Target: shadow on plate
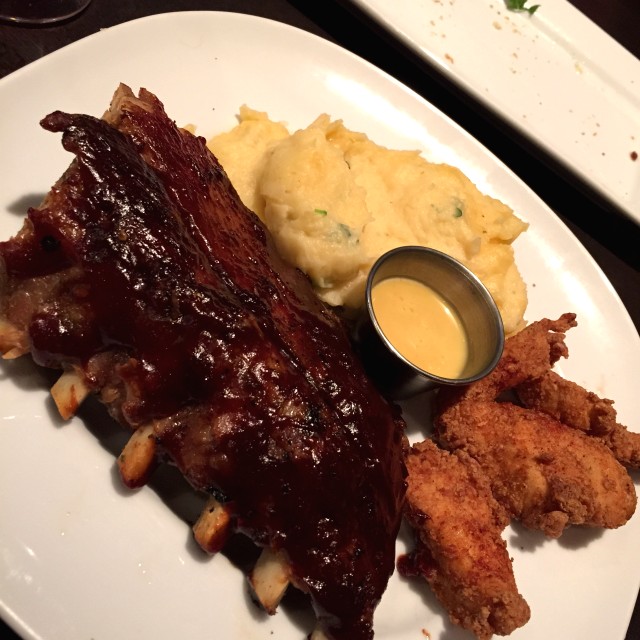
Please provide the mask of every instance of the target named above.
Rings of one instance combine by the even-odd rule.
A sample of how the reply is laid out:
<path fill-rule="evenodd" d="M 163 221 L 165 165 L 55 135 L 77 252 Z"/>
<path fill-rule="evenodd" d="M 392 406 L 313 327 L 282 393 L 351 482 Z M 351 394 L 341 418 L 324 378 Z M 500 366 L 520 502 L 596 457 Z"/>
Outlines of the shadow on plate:
<path fill-rule="evenodd" d="M 529 529 L 517 521 L 512 521 L 511 526 L 511 535 L 509 538 L 509 544 L 527 553 L 534 552 L 539 548 L 551 544 L 557 544 L 568 550 L 584 548 L 604 535 L 606 529 L 594 527 L 569 526 L 558 539 L 547 538 L 542 532 Z"/>
<path fill-rule="evenodd" d="M 13 202 L 9 204 L 6 210 L 10 213 L 15 215 L 24 217 L 30 208 L 40 206 L 46 194 L 42 193 L 30 193 L 22 196 Z"/>

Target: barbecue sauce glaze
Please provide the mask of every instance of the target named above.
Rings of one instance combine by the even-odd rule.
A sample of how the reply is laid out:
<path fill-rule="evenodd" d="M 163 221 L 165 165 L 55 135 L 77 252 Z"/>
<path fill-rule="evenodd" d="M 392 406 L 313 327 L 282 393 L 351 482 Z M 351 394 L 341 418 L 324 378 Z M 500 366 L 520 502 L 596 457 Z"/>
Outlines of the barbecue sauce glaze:
<path fill-rule="evenodd" d="M 52 367 L 78 366 L 114 416 L 131 429 L 152 422 L 161 448 L 197 490 L 215 493 L 230 502 L 238 529 L 259 544 L 282 550 L 290 561 L 293 582 L 308 593 L 327 633 L 335 639 L 371 639 L 373 612 L 393 571 L 395 543 L 404 492 L 403 423 L 366 377 L 336 316 L 316 299 L 306 278 L 279 258 L 267 231 L 255 215 L 246 209 L 203 140 L 175 127 L 154 95 L 142 90 L 139 100 L 123 88 L 125 96 L 104 120 L 55 112 L 41 122 L 45 129 L 63 133 L 63 146 L 77 157 L 38 209 L 31 209 L 23 230 L 14 239 L 0 244 L 11 301 L 49 277 L 47 289 L 32 295 L 28 326 L 32 354 L 37 363 Z"/>

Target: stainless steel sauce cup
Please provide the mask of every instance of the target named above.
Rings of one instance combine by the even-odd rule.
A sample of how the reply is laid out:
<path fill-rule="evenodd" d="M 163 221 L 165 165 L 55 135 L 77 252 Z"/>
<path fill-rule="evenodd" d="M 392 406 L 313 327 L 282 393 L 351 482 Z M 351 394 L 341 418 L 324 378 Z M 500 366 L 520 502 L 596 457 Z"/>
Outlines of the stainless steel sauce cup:
<path fill-rule="evenodd" d="M 492 297 L 480 280 L 468 269 L 458 261 L 439 251 L 421 246 L 405 246 L 391 250 L 380 257 L 374 264 L 369 274 L 366 287 L 366 304 L 354 327 L 354 339 L 356 347 L 367 371 L 383 393 L 394 399 L 402 399 L 433 388 L 439 385 L 464 385 L 480 379 L 493 370 L 500 358 L 504 345 L 504 330 L 500 314 Z M 419 281 L 437 292 L 460 319 L 468 340 L 468 356 L 460 377 L 446 378 L 435 375 L 417 366 L 404 357 L 387 338 L 378 323 L 372 303 L 372 289 L 378 282 L 391 277 L 405 277 Z"/>

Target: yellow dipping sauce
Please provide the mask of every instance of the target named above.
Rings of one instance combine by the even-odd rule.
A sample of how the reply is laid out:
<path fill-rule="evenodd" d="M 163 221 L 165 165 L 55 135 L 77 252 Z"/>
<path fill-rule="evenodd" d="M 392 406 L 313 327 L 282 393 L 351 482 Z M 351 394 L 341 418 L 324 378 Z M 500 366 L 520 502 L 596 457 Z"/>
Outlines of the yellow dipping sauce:
<path fill-rule="evenodd" d="M 443 298 L 431 288 L 414 279 L 402 277 L 392 277 L 381 281 L 372 288 L 371 301 L 376 319 L 385 336 L 401 355 L 418 367 L 432 374 L 446 378 L 456 378 L 460 376 L 464 368 L 468 355 L 468 346 L 466 334 L 458 316 L 447 304 Z"/>

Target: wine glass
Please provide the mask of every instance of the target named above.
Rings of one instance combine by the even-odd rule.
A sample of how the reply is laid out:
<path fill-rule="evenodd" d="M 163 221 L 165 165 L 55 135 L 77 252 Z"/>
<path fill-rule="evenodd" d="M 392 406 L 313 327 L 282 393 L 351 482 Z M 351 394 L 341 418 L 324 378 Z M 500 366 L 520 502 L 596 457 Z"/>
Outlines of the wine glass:
<path fill-rule="evenodd" d="M 82 11 L 90 4 L 91 0 L 0 0 L 0 21 L 16 24 L 46 25 L 66 20 L 76 15 Z"/>

